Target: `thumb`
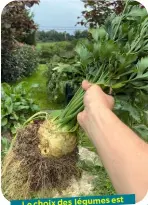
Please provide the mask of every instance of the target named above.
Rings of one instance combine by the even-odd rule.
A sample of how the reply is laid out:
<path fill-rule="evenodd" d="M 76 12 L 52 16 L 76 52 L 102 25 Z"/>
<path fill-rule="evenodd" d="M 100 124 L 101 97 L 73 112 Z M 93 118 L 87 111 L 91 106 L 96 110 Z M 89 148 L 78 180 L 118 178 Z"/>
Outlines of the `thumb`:
<path fill-rule="evenodd" d="M 91 87 L 92 84 L 87 81 L 88 80 L 83 80 L 82 84 L 82 88 L 86 91 L 87 90 Z"/>
<path fill-rule="evenodd" d="M 86 113 L 85 110 L 81 112 L 77 115 L 77 120 L 81 127 L 84 128 L 85 126 Z"/>

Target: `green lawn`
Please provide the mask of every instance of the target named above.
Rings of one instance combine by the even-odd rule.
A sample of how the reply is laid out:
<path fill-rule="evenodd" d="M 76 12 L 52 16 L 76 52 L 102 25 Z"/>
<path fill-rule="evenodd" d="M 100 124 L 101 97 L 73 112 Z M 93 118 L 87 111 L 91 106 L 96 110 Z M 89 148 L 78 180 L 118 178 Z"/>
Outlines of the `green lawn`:
<path fill-rule="evenodd" d="M 58 42 L 38 42 L 36 47 L 38 48 L 36 49 L 40 49 L 42 45 L 43 46 L 47 46 L 47 47 L 51 46 L 55 46 L 59 45 L 59 47 L 63 47 L 64 46 L 72 44 L 70 43 L 72 42 L 65 41 L 62 41 Z"/>
<path fill-rule="evenodd" d="M 23 82 L 28 82 L 25 85 L 26 89 L 29 90 L 33 84 L 38 84 L 38 86 L 37 88 L 33 88 L 32 93 L 32 98 L 34 99 L 35 103 L 39 105 L 40 109 L 41 110 L 45 110 L 60 109 L 60 105 L 58 105 L 51 103 L 48 99 L 47 87 L 46 85 L 47 79 L 45 73 L 47 69 L 47 67 L 46 65 L 42 65 L 40 64 L 38 68 L 32 75 L 21 80 L 20 82 L 25 81 Z"/>

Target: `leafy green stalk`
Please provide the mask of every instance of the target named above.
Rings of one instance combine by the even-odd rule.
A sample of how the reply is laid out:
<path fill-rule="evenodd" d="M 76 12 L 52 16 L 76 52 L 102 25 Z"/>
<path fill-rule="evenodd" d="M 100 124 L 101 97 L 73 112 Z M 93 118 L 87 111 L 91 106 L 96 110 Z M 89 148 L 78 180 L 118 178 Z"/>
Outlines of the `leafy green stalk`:
<path fill-rule="evenodd" d="M 147 57 L 148 49 L 148 35 L 147 31 L 148 27 L 148 18 L 144 8 L 136 5 L 130 5 L 130 1 L 127 1 L 125 7 L 124 11 L 120 18 L 117 16 L 111 16 L 107 21 L 104 26 L 95 29 L 91 29 L 92 39 L 91 41 L 83 41 L 83 44 L 77 44 L 76 51 L 79 57 L 82 67 L 81 67 L 85 73 L 86 78 L 91 82 L 95 84 L 100 85 L 105 92 L 108 93 L 111 87 L 118 103 L 122 98 L 129 99 L 126 107 L 130 106 L 129 107 L 128 111 L 124 110 L 124 114 L 125 122 L 134 128 L 134 129 L 138 129 L 135 121 L 136 117 L 133 115 L 131 120 L 128 119 L 126 112 L 131 112 L 130 109 L 135 110 L 140 106 L 145 110 L 146 105 L 146 101 L 145 99 L 141 105 L 139 99 L 143 94 L 143 96 L 147 95 L 148 91 L 148 55 Z M 77 122 L 76 118 L 78 113 L 84 109 L 83 100 L 84 94 L 85 92 L 80 88 L 75 95 L 71 101 L 64 110 L 59 116 L 57 123 L 61 124 L 61 127 L 68 131 L 75 131 L 77 128 Z M 120 116 L 122 116 L 121 106 L 118 111 Z M 138 111 L 135 111 L 136 115 L 138 115 Z M 142 111 L 143 113 L 148 111 Z"/>

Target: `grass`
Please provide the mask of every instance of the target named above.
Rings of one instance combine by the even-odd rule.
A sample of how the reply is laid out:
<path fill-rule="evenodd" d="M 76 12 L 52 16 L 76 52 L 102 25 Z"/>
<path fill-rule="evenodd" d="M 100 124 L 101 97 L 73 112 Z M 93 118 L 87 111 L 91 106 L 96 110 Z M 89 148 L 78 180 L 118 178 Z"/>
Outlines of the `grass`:
<path fill-rule="evenodd" d="M 62 107 L 59 105 L 57 105 L 50 102 L 48 98 L 46 82 L 47 82 L 47 79 L 45 73 L 47 69 L 47 67 L 46 65 L 42 65 L 40 64 L 38 68 L 31 76 L 23 78 L 21 81 L 28 82 L 25 84 L 25 88 L 28 90 L 30 89 L 33 84 L 38 84 L 38 86 L 37 88 L 33 88 L 32 93 L 32 98 L 38 106 L 39 104 L 40 110 L 48 110 L 59 109 Z M 17 83 L 19 83 L 18 81 Z"/>
<path fill-rule="evenodd" d="M 116 193 L 109 178 L 105 169 L 106 168 L 96 165 L 95 165 L 91 163 L 91 165 L 89 162 L 89 164 L 84 161 L 80 161 L 79 164 L 80 168 L 95 176 L 95 181 L 93 183 L 94 188 L 93 189 L 93 195 L 111 195 L 116 194 Z"/>
<path fill-rule="evenodd" d="M 61 41 L 59 42 L 38 42 L 36 47 L 38 48 L 36 49 L 41 49 L 42 46 L 53 47 L 51 46 L 55 47 L 54 46 L 58 47 L 56 46 L 63 47 L 64 47 L 68 45 L 71 45 L 71 42 L 65 41 Z"/>
<path fill-rule="evenodd" d="M 93 195 L 111 195 L 116 194 L 115 190 L 114 189 L 107 173 L 104 167 L 102 167 L 98 165 L 93 164 L 89 164 L 85 162 L 80 161 L 79 166 L 84 170 L 88 172 L 92 175 L 93 175 L 97 176 L 94 182 L 92 183 L 94 184 Z M 85 136 L 83 140 L 84 142 L 86 139 L 87 144 L 88 145 L 88 140 L 86 136 Z M 87 145 L 86 147 L 87 148 L 89 147 Z M 92 146 L 91 142 L 90 145 L 91 146 Z M 85 146 L 84 144 L 83 146 L 84 148 Z M 94 148 L 93 148 L 94 150 L 96 149 Z"/>
<path fill-rule="evenodd" d="M 94 187 L 93 194 L 96 195 L 111 195 L 115 194 L 115 191 L 109 178 L 104 167 L 101 167 L 97 165 L 85 163 L 84 161 L 82 162 L 81 160 L 80 165 L 80 167 L 84 170 L 92 174 L 93 175 L 97 176 L 94 183 Z M 79 141 L 79 145 L 86 148 L 91 151 L 95 152 L 97 155 L 97 153 L 96 149 L 87 135 L 83 132 L 81 128 L 79 128 L 78 135 Z"/>

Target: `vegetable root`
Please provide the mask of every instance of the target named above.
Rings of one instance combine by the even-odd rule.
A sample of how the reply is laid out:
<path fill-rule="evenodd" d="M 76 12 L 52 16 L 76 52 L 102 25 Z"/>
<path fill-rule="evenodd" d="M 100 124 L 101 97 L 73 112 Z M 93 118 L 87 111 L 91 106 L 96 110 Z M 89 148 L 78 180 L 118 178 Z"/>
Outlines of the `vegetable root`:
<path fill-rule="evenodd" d="M 76 136 L 65 133 L 55 132 L 56 127 L 52 122 L 44 120 L 46 121 L 41 121 L 33 122 L 29 124 L 24 128 L 18 131 L 17 136 L 13 145 L 4 160 L 2 168 L 2 190 L 4 195 L 8 200 L 21 199 L 27 199 L 32 198 L 33 195 L 38 196 L 37 192 L 43 193 L 55 189 L 59 191 L 67 188 L 72 177 L 79 178 L 80 176 L 80 172 L 77 166 L 78 156 L 78 149 L 77 147 Z M 42 196 L 44 199 L 44 194 Z"/>

